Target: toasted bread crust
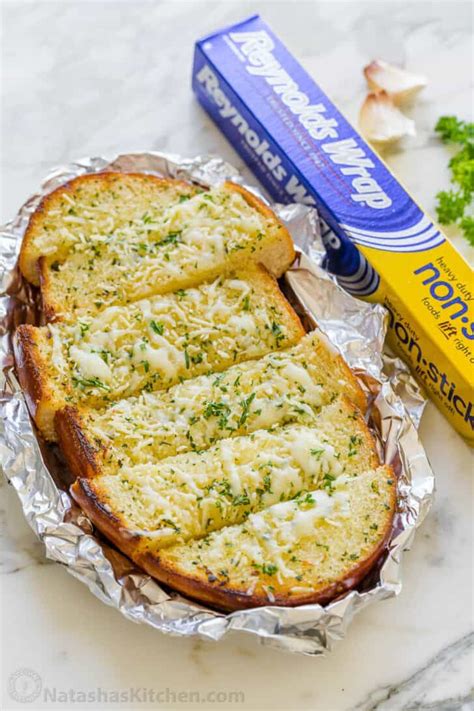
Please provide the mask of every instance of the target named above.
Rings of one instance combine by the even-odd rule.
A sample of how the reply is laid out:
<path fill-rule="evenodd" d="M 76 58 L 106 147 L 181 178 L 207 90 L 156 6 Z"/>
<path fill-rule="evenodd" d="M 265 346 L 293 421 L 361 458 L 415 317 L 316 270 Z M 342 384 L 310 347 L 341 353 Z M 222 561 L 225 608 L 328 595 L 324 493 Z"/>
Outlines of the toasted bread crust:
<path fill-rule="evenodd" d="M 342 378 L 348 383 L 349 390 L 346 394 L 347 398 L 353 402 L 362 413 L 367 412 L 368 402 L 367 397 L 354 373 L 345 360 L 339 351 L 322 331 L 317 330 L 318 343 L 317 346 L 317 351 L 321 358 L 327 359 L 327 352 L 331 353 L 334 359 L 334 368 L 338 369 L 341 373 Z"/>
<path fill-rule="evenodd" d="M 55 413 L 55 429 L 59 443 L 68 465 L 72 473 L 77 477 L 82 477 L 93 478 L 100 474 L 100 452 L 93 446 L 84 429 L 80 412 L 78 408 L 73 406 L 68 406 Z"/>
<path fill-rule="evenodd" d="M 288 317 L 288 321 L 292 326 L 295 335 L 294 342 L 297 343 L 306 333 L 302 323 L 295 311 L 280 289 L 276 276 L 271 273 L 265 265 L 261 264 L 252 265 L 251 271 L 257 272 L 262 287 L 261 291 L 266 294 L 268 293 L 278 306 Z"/>
<path fill-rule="evenodd" d="M 70 488 L 70 493 L 76 502 L 99 530 L 124 553 L 134 560 L 134 556 L 140 543 L 140 536 L 132 534 L 124 528 L 123 522 L 117 514 L 112 513 L 108 507 L 100 500 L 95 491 L 92 483 L 86 479 L 77 479 Z"/>
<path fill-rule="evenodd" d="M 44 365 L 38 351 L 35 339 L 35 327 L 25 324 L 19 326 L 16 331 L 13 342 L 16 370 L 30 413 L 33 418 L 36 416 L 39 405 L 45 396 L 45 384 L 42 376 L 44 372 Z"/>
<path fill-rule="evenodd" d="M 31 415 L 41 433 L 47 441 L 55 441 L 56 437 L 53 424 L 53 416 L 55 411 L 64 405 L 63 396 L 55 390 L 54 385 L 47 377 L 47 365 L 41 353 L 40 344 L 44 336 L 42 330 L 30 325 L 23 325 L 17 328 L 14 339 L 14 351 L 16 371 Z"/>

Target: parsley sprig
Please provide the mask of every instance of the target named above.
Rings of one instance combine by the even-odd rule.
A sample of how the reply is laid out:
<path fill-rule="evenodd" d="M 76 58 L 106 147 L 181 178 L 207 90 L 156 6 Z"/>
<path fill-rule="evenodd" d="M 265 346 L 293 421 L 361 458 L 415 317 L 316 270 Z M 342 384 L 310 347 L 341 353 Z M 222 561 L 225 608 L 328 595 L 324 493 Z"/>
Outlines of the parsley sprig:
<path fill-rule="evenodd" d="M 472 213 L 472 198 L 474 190 L 474 123 L 464 122 L 453 116 L 441 116 L 434 128 L 444 143 L 458 144 L 462 148 L 449 160 L 449 167 L 451 171 L 451 180 L 455 187 L 447 191 L 442 191 L 437 194 L 437 213 L 439 222 L 444 225 L 455 224 L 459 226 L 470 244 L 474 246 L 474 217 Z"/>

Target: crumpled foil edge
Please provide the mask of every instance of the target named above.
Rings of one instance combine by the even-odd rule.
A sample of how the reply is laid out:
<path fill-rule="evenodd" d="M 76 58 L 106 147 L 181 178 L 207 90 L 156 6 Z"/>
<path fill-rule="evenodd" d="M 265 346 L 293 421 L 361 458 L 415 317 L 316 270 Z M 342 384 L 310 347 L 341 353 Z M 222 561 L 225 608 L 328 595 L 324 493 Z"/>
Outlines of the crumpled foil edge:
<path fill-rule="evenodd" d="M 319 265 L 323 252 L 317 211 L 299 204 L 271 206 L 288 227 L 301 253 L 298 265 L 285 274 L 287 285 L 305 314 L 313 318 L 339 349 L 364 386 L 374 397 L 370 422 L 379 444 L 382 460 L 392 464 L 398 473 L 399 507 L 385 559 L 369 585 L 362 585 L 326 606 L 308 605 L 291 608 L 272 606 L 223 614 L 190 601 L 172 591 L 166 590 L 93 532 L 91 525 L 66 492 L 57 486 L 47 466 L 13 369 L 11 334 L 17 324 L 32 319 L 34 310 L 30 291 L 15 269 L 20 244 L 29 219 L 43 196 L 73 177 L 86 173 L 113 170 L 145 172 L 191 180 L 208 186 L 228 179 L 244 184 L 237 170 L 217 156 L 199 156 L 189 159 L 170 154 L 143 152 L 116 156 L 86 158 L 56 169 L 46 178 L 39 191 L 24 204 L 15 218 L 0 230 L 0 320 L 2 324 L 0 350 L 3 366 L 0 400 L 0 449 L 3 472 L 17 492 L 27 521 L 44 546 L 47 557 L 64 564 L 69 572 L 88 586 L 92 593 L 132 621 L 148 624 L 165 633 L 219 640 L 231 630 L 255 634 L 262 643 L 284 650 L 312 655 L 323 654 L 344 637 L 354 615 L 372 603 L 398 594 L 401 589 L 401 564 L 404 551 L 410 548 L 416 529 L 422 522 L 433 501 L 434 477 L 416 431 L 426 401 L 403 361 L 383 353 L 386 317 L 383 307 L 359 301 L 343 291 Z M 245 186 L 261 197 L 258 187 Z"/>

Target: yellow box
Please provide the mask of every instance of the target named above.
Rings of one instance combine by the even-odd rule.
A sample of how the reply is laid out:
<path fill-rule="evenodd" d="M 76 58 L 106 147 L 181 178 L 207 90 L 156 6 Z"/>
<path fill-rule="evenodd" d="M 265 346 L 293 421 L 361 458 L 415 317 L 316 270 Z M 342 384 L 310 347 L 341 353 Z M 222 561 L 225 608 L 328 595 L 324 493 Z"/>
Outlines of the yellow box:
<path fill-rule="evenodd" d="M 359 245 L 359 250 L 363 253 L 380 276 L 380 286 L 368 299 L 383 303 L 389 312 L 388 342 L 411 367 L 414 374 L 458 432 L 470 442 L 474 442 L 474 406 L 473 401 L 474 345 L 474 324 L 472 318 L 472 307 L 474 303 L 474 283 L 472 270 L 448 240 L 428 252 L 388 253 Z"/>

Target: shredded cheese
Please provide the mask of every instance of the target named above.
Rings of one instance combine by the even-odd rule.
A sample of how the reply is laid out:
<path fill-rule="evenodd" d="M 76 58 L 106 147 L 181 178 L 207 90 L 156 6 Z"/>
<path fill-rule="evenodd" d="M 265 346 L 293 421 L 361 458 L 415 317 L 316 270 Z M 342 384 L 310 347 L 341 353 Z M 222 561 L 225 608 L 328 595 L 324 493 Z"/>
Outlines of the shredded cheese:
<path fill-rule="evenodd" d="M 59 381 L 75 402 L 87 402 L 95 406 L 133 395 L 138 391 L 162 390 L 182 380 L 210 371 L 223 369 L 235 362 L 260 356 L 267 352 L 290 344 L 299 338 L 299 330 L 281 308 L 278 294 L 261 294 L 259 278 L 257 273 L 247 279 L 220 278 L 182 292 L 153 297 L 123 307 L 111 306 L 94 316 L 82 317 L 72 324 L 66 323 L 46 327 L 52 342 L 52 357 L 49 366 L 52 378 Z"/>
<path fill-rule="evenodd" d="M 310 424 L 314 422 L 321 407 L 330 401 L 333 392 L 325 386 L 327 379 L 314 346 L 314 336 L 308 333 L 299 344 L 288 350 L 269 354 L 257 361 L 251 361 L 234 366 L 220 374 L 203 375 L 173 386 L 169 391 L 152 393 L 144 392 L 139 396 L 121 400 L 101 410 L 88 412 L 83 419 L 83 428 L 91 443 L 99 443 L 106 452 L 110 469 L 115 467 L 117 457 L 131 465 L 153 461 L 194 449 L 204 450 L 218 440 L 290 423 Z M 323 464 L 325 459 L 326 446 L 313 441 L 312 448 L 323 448 Z M 171 363 L 179 362 L 176 354 Z M 241 286 L 234 279 L 232 286 Z"/>

